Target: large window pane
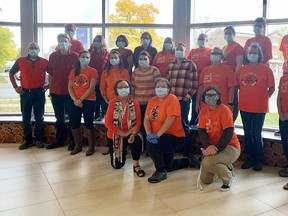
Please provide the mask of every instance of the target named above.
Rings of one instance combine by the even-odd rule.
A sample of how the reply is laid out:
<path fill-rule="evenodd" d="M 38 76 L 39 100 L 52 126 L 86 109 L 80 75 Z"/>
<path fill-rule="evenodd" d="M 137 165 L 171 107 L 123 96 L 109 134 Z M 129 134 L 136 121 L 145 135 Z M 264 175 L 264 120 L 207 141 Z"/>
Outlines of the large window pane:
<path fill-rule="evenodd" d="M 152 24 L 173 24 L 173 0 L 165 0 L 165 7 L 163 7 L 163 1 L 147 0 L 109 0 L 107 4 L 108 6 L 108 13 L 107 22 L 112 23 L 119 23 Z"/>
<path fill-rule="evenodd" d="M 76 1 L 66 0 L 43 0 L 39 2 L 38 12 L 40 11 L 38 15 L 38 22 L 49 23 L 88 23 L 101 23 L 102 19 L 102 0 L 93 0 L 95 1 L 87 0 Z M 39 3 L 42 2 L 42 4 Z"/>
<path fill-rule="evenodd" d="M 0 22 L 20 22 L 20 0 L 8 0 L 10 1 L 4 0 L 0 0 Z"/>
<path fill-rule="evenodd" d="M 249 20 L 253 20 L 257 17 L 262 17 L 263 0 L 253 0 L 253 4 L 251 4 L 251 0 L 232 1 L 230 0 L 219 0 L 215 1 L 209 0 L 191 0 L 191 23 L 196 23 L 219 22 L 230 21 Z"/>
<path fill-rule="evenodd" d="M 287 18 L 287 14 L 288 2 L 287 0 L 268 0 L 268 12 L 267 14 L 269 19 Z"/>

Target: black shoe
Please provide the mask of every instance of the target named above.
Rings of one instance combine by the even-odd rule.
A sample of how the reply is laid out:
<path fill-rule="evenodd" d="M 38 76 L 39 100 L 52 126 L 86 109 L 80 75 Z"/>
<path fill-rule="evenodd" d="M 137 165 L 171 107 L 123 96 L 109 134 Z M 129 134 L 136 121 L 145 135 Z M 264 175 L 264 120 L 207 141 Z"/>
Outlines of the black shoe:
<path fill-rule="evenodd" d="M 254 164 L 253 169 L 255 171 L 261 171 L 263 169 L 263 165 L 262 161 L 258 161 Z"/>
<path fill-rule="evenodd" d="M 75 142 L 74 141 L 70 141 L 68 145 L 68 151 L 73 151 L 75 147 Z"/>
<path fill-rule="evenodd" d="M 283 168 L 285 169 L 281 169 L 279 172 L 279 176 L 282 177 L 288 177 L 288 172 L 287 168 Z"/>
<path fill-rule="evenodd" d="M 59 144 L 56 142 L 49 144 L 46 146 L 46 149 L 53 149 L 64 146 L 64 144 Z"/>
<path fill-rule="evenodd" d="M 163 180 L 167 179 L 167 171 L 163 172 L 159 171 L 156 170 L 152 176 L 148 178 L 148 181 L 151 183 L 158 183 Z"/>
<path fill-rule="evenodd" d="M 187 158 L 189 159 L 190 167 L 200 169 L 200 166 L 201 164 L 199 160 L 197 160 L 193 154 L 189 154 L 189 156 Z"/>
<path fill-rule="evenodd" d="M 231 174 L 232 174 L 230 179 L 228 183 L 229 184 L 223 184 L 220 189 L 221 191 L 225 192 L 230 190 L 234 181 L 235 177 L 235 175 L 231 170 Z"/>
<path fill-rule="evenodd" d="M 34 142 L 31 142 L 25 141 L 19 146 L 19 150 L 24 150 L 29 148 L 30 147 L 34 146 Z"/>
<path fill-rule="evenodd" d="M 254 164 L 251 160 L 248 160 L 244 162 L 241 166 L 242 169 L 247 169 L 251 168 Z"/>
<path fill-rule="evenodd" d="M 36 141 L 35 144 L 36 148 L 43 148 L 44 146 L 43 142 L 41 141 Z"/>

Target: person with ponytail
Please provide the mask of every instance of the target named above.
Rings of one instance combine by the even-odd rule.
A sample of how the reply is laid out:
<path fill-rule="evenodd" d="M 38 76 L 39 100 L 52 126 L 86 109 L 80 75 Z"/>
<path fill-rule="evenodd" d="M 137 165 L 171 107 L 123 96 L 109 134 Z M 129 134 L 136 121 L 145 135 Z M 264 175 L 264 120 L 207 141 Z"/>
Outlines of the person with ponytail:
<path fill-rule="evenodd" d="M 93 118 L 95 102 L 96 98 L 95 93 L 95 86 L 98 80 L 98 74 L 96 70 L 88 65 L 90 61 L 90 53 L 84 50 L 80 52 L 79 57 L 79 61 L 77 64 L 76 68 L 71 71 L 69 77 L 68 88 L 69 94 L 73 102 L 71 109 L 71 124 L 72 132 L 74 139 L 75 143 L 75 147 L 70 154 L 74 155 L 82 151 L 81 134 L 81 127 L 80 129 L 82 113 L 84 118 L 84 124 L 87 130 L 87 136 L 89 147 L 86 156 L 90 156 L 94 154 L 95 150 L 94 146 L 94 137 Z"/>

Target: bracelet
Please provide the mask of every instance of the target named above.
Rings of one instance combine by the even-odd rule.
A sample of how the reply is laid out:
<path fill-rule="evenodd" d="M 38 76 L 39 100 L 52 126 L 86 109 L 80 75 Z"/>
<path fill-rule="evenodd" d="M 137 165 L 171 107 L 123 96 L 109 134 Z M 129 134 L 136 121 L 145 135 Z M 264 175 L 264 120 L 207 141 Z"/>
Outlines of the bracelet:
<path fill-rule="evenodd" d="M 235 104 L 233 103 L 228 103 L 229 106 L 233 106 Z"/>

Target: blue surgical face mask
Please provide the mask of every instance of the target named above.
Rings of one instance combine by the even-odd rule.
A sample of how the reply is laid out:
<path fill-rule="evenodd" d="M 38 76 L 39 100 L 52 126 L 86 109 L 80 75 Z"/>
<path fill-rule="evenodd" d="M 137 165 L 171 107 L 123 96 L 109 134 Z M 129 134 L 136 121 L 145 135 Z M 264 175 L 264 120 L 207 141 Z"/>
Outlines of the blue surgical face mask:
<path fill-rule="evenodd" d="M 168 88 L 156 87 L 155 90 L 155 94 L 159 97 L 163 97 L 167 95 L 168 93 Z"/>
<path fill-rule="evenodd" d="M 37 49 L 29 49 L 29 52 L 28 52 L 31 57 L 37 57 L 39 52 Z"/>
<path fill-rule="evenodd" d="M 145 68 L 149 67 L 149 65 L 148 60 L 139 60 L 138 62 L 140 66 L 140 67 Z"/>
<path fill-rule="evenodd" d="M 150 39 L 142 38 L 141 41 L 142 45 L 144 45 L 149 46 L 150 44 Z"/>
<path fill-rule="evenodd" d="M 117 88 L 117 92 L 120 97 L 127 97 L 128 96 L 130 92 L 130 88 L 120 88 L 122 89 Z"/>
<path fill-rule="evenodd" d="M 178 60 L 179 59 L 185 58 L 185 52 L 181 50 L 175 50 L 175 56 Z"/>
<path fill-rule="evenodd" d="M 228 42 L 234 41 L 233 40 L 233 35 L 231 34 L 226 34 L 225 36 L 224 34 L 224 39 Z"/>
<path fill-rule="evenodd" d="M 97 48 L 101 48 L 102 45 L 101 42 L 97 41 L 95 42 L 93 42 L 94 47 Z"/>
<path fill-rule="evenodd" d="M 255 26 L 254 25 L 253 30 L 256 35 L 261 35 L 262 33 L 263 28 L 259 26 Z"/>
<path fill-rule="evenodd" d="M 169 50 L 171 50 L 172 46 L 172 43 L 166 43 L 165 41 L 164 45 L 164 49 Z"/>
<path fill-rule="evenodd" d="M 59 48 L 62 50 L 68 50 L 69 46 L 69 43 L 67 42 L 59 42 Z"/>
<path fill-rule="evenodd" d="M 65 33 L 69 35 L 72 40 L 73 36 L 74 38 L 75 32 L 71 31 L 65 31 Z"/>
<path fill-rule="evenodd" d="M 250 62 L 258 62 L 258 56 L 259 58 L 258 54 L 249 54 L 248 53 L 247 58 L 249 61 Z"/>
<path fill-rule="evenodd" d="M 198 46 L 202 48 L 205 47 L 205 40 L 197 40 L 197 42 Z"/>
<path fill-rule="evenodd" d="M 126 45 L 127 44 L 123 41 L 117 41 L 117 46 L 120 48 L 124 48 Z"/>
<path fill-rule="evenodd" d="M 111 59 L 109 60 L 110 64 L 114 66 L 115 65 L 119 65 L 120 59 L 118 58 L 114 59 Z"/>
<path fill-rule="evenodd" d="M 80 58 L 80 64 L 83 65 L 88 65 L 90 62 L 90 58 Z"/>
<path fill-rule="evenodd" d="M 205 96 L 205 103 L 208 105 L 212 106 L 217 105 L 218 97 L 217 95 L 210 96 L 206 95 Z"/>
<path fill-rule="evenodd" d="M 221 56 L 219 55 L 212 55 L 211 53 L 210 58 L 211 62 L 217 62 L 221 60 Z"/>

